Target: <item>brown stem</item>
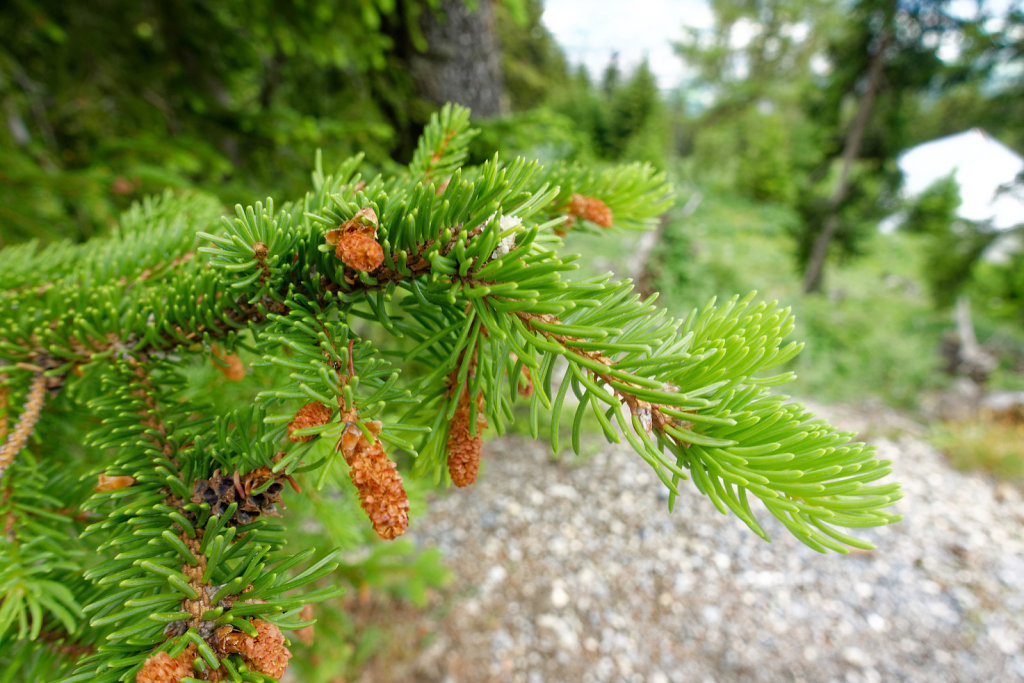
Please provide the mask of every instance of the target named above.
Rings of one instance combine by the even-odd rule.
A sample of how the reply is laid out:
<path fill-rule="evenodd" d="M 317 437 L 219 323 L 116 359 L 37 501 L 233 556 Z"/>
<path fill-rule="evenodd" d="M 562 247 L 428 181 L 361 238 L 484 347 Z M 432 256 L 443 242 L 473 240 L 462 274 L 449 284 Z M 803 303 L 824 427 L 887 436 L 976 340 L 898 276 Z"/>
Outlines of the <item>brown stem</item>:
<path fill-rule="evenodd" d="M 27 398 L 18 423 L 0 447 L 0 478 L 5 473 L 17 454 L 25 445 L 41 415 L 46 393 L 47 378 L 41 373 L 37 373 L 33 378 Z"/>
<path fill-rule="evenodd" d="M 424 172 L 424 181 L 429 182 L 430 179 L 435 169 L 434 165 L 441 160 L 444 152 L 456 134 L 456 129 L 451 129 L 431 157 L 427 167 Z"/>
<path fill-rule="evenodd" d="M 615 386 L 614 382 L 631 386 L 639 386 L 627 381 L 613 378 L 610 374 L 587 368 L 586 369 L 593 377 L 606 383 L 620 400 L 628 407 L 633 415 L 639 417 L 646 427 L 647 415 L 650 419 L 650 427 L 647 427 L 648 431 L 653 428 L 664 434 L 667 427 L 675 427 L 691 428 L 693 423 L 682 423 L 664 413 L 659 405 L 644 401 L 635 395 Z M 524 312 L 517 312 L 517 316 L 521 319 L 530 331 L 557 342 L 565 348 L 567 353 L 599 362 L 603 365 L 611 367 L 615 362 L 598 351 L 587 351 L 572 345 L 576 338 L 551 332 L 532 325 L 532 320 L 541 320 L 546 323 L 559 324 L 560 320 L 555 316 L 548 314 L 539 314 Z M 690 445 L 669 434 L 665 435 L 684 446 Z"/>
<path fill-rule="evenodd" d="M 6 386 L 0 386 L 0 442 L 4 442 L 7 436 L 9 423 L 7 414 L 8 402 L 7 403 L 8 390 Z M 0 379 L 5 379 L 5 376 L 0 375 Z"/>

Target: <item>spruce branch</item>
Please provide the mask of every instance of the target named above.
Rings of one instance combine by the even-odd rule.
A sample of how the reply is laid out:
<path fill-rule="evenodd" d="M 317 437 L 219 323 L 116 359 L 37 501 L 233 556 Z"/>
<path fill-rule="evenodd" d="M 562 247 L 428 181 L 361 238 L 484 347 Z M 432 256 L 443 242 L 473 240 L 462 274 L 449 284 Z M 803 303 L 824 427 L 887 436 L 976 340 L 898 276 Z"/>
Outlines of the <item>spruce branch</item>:
<path fill-rule="evenodd" d="M 410 174 L 426 183 L 436 178 L 443 178 L 460 168 L 467 155 L 467 145 L 477 132 L 470 128 L 468 109 L 450 104 L 443 107 L 432 119 L 420 139 L 409 167 Z"/>
<path fill-rule="evenodd" d="M 722 512 L 731 512 L 764 537 L 751 497 L 808 545 L 823 552 L 867 545 L 845 531 L 890 523 L 899 485 L 883 481 L 892 468 L 870 449 L 772 390 L 792 378 L 783 368 L 801 349 L 786 339 L 795 324 L 788 309 L 747 296 L 705 306 L 678 321 L 611 276 L 572 278 L 576 256 L 563 254 L 562 230 L 649 229 L 672 201 L 667 179 L 644 164 L 608 169 L 495 158 L 475 168 L 463 165 L 471 132 L 466 109 L 447 106 L 428 126 L 408 169 L 387 177 L 362 178 L 358 155 L 328 175 L 318 157 L 310 192 L 293 203 L 258 202 L 220 220 L 215 204 L 200 195 L 166 195 L 132 208 L 110 235 L 87 244 L 25 245 L 0 251 L 0 344 L 0 509 L 2 518 L 0 662 L 25 673 L 45 636 L 78 648 L 76 662 L 55 662 L 50 675 L 72 681 L 161 680 L 276 680 L 288 662 L 286 631 L 309 626 L 307 606 L 338 593 L 328 578 L 339 566 L 332 555 L 299 548 L 278 520 L 286 501 L 302 501 L 324 515 L 341 495 L 357 500 L 376 534 L 394 540 L 408 525 L 412 480 L 403 479 L 392 456 L 410 455 L 413 474 L 466 486 L 478 476 L 484 427 L 500 435 L 515 420 L 517 404 L 526 403 L 534 437 L 547 422 L 552 448 L 561 448 L 560 418 L 569 411 L 572 447 L 579 452 L 584 417 L 592 415 L 609 441 L 627 441 L 670 490 L 670 507 L 686 478 Z M 214 363 L 229 381 L 248 378 L 241 355 L 261 382 L 257 396 L 226 408 L 188 385 L 189 368 Z M 59 448 L 44 408 L 88 418 L 76 448 Z M 33 428 L 40 430 L 40 448 L 23 448 Z"/>
<path fill-rule="evenodd" d="M 86 573 L 108 590 L 86 607 L 92 626 L 106 633 L 106 640 L 69 681 L 100 675 L 102 680 L 118 680 L 130 675 L 144 681 L 184 666 L 178 655 L 186 649 L 201 660 L 196 671 L 190 655 L 186 671 L 214 681 L 232 671 L 249 671 L 275 679 L 283 672 L 288 655 L 282 639 L 272 638 L 263 647 L 258 632 L 278 629 L 268 623 L 290 624 L 288 615 L 310 601 L 330 597 L 335 590 L 321 591 L 298 600 L 281 594 L 325 575 L 335 567 L 328 557 L 294 578 L 278 572 L 268 557 L 283 541 L 266 521 L 281 500 L 282 477 L 270 471 L 271 456 L 263 451 L 261 468 L 234 469 L 253 455 L 252 447 L 225 460 L 233 474 L 206 473 L 223 450 L 237 446 L 228 430 L 218 429 L 216 443 L 206 444 L 200 435 L 209 421 L 193 420 L 173 400 L 175 382 L 162 374 L 174 372 L 166 361 L 123 360 L 118 371 L 130 381 L 114 383 L 116 395 L 93 405 L 98 411 L 134 418 L 111 430 L 103 427 L 93 438 L 102 443 L 125 442 L 145 445 L 122 450 L 122 459 L 110 469 L 133 472 L 131 486 L 96 492 L 94 506 L 115 495 L 121 506 L 87 532 L 99 536 L 127 525 L 133 533 L 103 543 L 118 548 L 118 555 Z M 310 556 L 309 552 L 275 562 L 281 573 Z M 142 591 L 142 595 L 125 601 L 123 585 Z M 137 615 L 149 615 L 149 621 L 131 626 Z M 136 644 L 132 657 L 123 656 L 128 643 Z M 228 416 L 243 427 L 245 416 Z M 111 672 L 112 655 L 118 663 Z"/>

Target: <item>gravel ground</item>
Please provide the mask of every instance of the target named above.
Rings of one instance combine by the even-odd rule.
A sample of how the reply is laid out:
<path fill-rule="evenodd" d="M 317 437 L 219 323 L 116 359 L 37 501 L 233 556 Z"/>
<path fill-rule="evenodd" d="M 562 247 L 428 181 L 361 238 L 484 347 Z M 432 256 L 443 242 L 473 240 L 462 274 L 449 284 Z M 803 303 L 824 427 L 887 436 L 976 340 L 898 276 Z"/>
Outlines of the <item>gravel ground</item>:
<path fill-rule="evenodd" d="M 542 444 L 508 437 L 485 445 L 485 469 L 474 487 L 452 491 L 434 500 L 412 534 L 419 545 L 443 549 L 457 581 L 428 648 L 419 655 L 410 676 L 418 680 L 453 681 L 894 681 L 1024 681 L 1024 502 L 1018 489 L 979 476 L 955 472 L 920 436 L 920 429 L 880 411 L 831 409 L 829 417 L 842 426 L 874 434 L 880 457 L 892 460 L 906 496 L 896 508 L 906 518 L 900 524 L 865 533 L 878 549 L 820 556 L 788 536 L 779 523 L 765 525 L 775 542 L 766 543 L 693 491 L 677 500 L 675 513 L 668 514 L 664 488 L 640 458 L 619 447 L 605 447 L 584 463 L 552 459 Z"/>

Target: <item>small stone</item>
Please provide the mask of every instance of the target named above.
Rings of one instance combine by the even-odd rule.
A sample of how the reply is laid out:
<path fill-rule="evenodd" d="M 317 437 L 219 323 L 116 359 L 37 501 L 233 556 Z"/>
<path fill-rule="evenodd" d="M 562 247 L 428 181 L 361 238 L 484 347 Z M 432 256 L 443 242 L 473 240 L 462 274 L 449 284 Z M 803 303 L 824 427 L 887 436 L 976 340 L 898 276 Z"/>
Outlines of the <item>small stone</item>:
<path fill-rule="evenodd" d="M 577 492 L 573 487 L 563 484 L 554 484 L 548 488 L 548 494 L 553 497 L 562 498 L 569 500 L 576 500 L 580 497 Z"/>
<path fill-rule="evenodd" d="M 872 613 L 867 616 L 868 626 L 877 632 L 882 632 L 887 631 L 888 625 L 885 619 L 876 613 Z"/>
<path fill-rule="evenodd" d="M 872 660 L 861 648 L 854 646 L 849 646 L 842 649 L 842 656 L 845 661 L 852 665 L 860 667 L 867 667 L 872 664 Z"/>
<path fill-rule="evenodd" d="M 563 608 L 569 604 L 570 596 L 566 590 L 564 581 L 556 580 L 553 584 L 550 596 L 551 604 L 557 609 Z"/>
<path fill-rule="evenodd" d="M 507 576 L 507 572 L 503 566 L 499 565 L 493 565 L 488 571 L 485 580 L 485 585 L 493 586 L 504 581 Z"/>
<path fill-rule="evenodd" d="M 707 605 L 702 610 L 702 617 L 705 623 L 712 625 L 716 625 L 721 621 L 722 615 L 721 610 L 719 607 L 712 605 Z"/>
<path fill-rule="evenodd" d="M 537 618 L 537 626 L 553 631 L 561 648 L 574 653 L 580 649 L 578 637 L 568 623 L 564 620 L 552 614 L 544 614 Z"/>

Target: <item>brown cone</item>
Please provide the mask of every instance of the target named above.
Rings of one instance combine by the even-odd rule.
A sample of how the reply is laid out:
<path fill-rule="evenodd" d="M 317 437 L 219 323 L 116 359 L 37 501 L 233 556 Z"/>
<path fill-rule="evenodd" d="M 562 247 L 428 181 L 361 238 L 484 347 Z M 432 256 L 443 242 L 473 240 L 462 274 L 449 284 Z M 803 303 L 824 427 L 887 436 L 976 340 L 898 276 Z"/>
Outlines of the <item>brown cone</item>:
<path fill-rule="evenodd" d="M 331 412 L 329 408 L 323 404 L 317 401 L 313 401 L 304 405 L 296 414 L 295 418 L 289 423 L 287 428 L 289 439 L 294 442 L 307 442 L 314 439 L 316 435 L 293 435 L 295 430 L 324 425 L 331 419 Z"/>
<path fill-rule="evenodd" d="M 253 669 L 265 675 L 279 679 L 286 672 L 291 653 L 285 645 L 284 636 L 276 625 L 260 619 L 253 619 L 251 623 L 258 633 L 254 637 L 228 626 L 222 627 L 216 633 L 216 645 L 223 654 L 241 654 Z"/>
<path fill-rule="evenodd" d="M 128 475 L 120 476 L 112 476 L 105 473 L 99 473 L 97 483 L 93 490 L 99 492 L 103 492 L 115 490 L 127 487 L 133 485 L 136 481 L 134 477 Z"/>
<path fill-rule="evenodd" d="M 183 677 L 195 674 L 192 662 L 196 654 L 196 648 L 194 644 L 190 644 L 178 656 L 173 658 L 165 651 L 161 651 L 148 658 L 136 677 L 136 683 L 179 683 Z"/>
<path fill-rule="evenodd" d="M 339 236 L 336 247 L 336 256 L 348 266 L 355 270 L 369 272 L 374 270 L 382 264 L 384 257 L 382 247 L 374 238 L 371 233 L 352 231 Z"/>
<path fill-rule="evenodd" d="M 340 441 L 339 447 L 350 468 L 350 477 L 358 492 L 361 504 L 378 535 L 385 540 L 391 540 L 403 534 L 408 525 L 409 501 L 395 463 L 388 458 L 378 438 L 372 446 L 357 426 L 349 424 Z M 367 422 L 366 425 L 375 436 L 380 432 L 381 422 Z"/>
<path fill-rule="evenodd" d="M 285 639 L 279 628 L 273 624 L 256 618 L 252 623 L 257 631 L 257 637 L 246 637 L 246 649 L 242 652 L 255 670 L 263 674 L 280 679 L 287 668 L 291 653 L 285 645 Z"/>
<path fill-rule="evenodd" d="M 477 398 L 477 425 L 476 436 L 470 436 L 470 419 L 471 415 L 468 390 L 464 389 L 455 413 L 450 423 L 446 445 L 448 453 L 448 470 L 454 484 L 459 487 L 464 487 L 474 483 L 478 473 L 482 446 L 481 430 L 487 424 L 482 412 L 482 395 Z"/>
<path fill-rule="evenodd" d="M 588 197 L 578 194 L 573 194 L 569 203 L 568 213 L 584 219 L 606 228 L 611 227 L 613 223 L 613 215 L 611 209 L 600 199 L 593 197 Z"/>
<path fill-rule="evenodd" d="M 379 223 L 376 214 L 372 208 L 363 208 L 338 228 L 327 232 L 325 238 L 330 244 L 335 245 L 335 255 L 347 266 L 355 270 L 367 272 L 377 269 L 383 262 L 384 257 L 382 246 L 376 240 L 376 233 Z"/>

